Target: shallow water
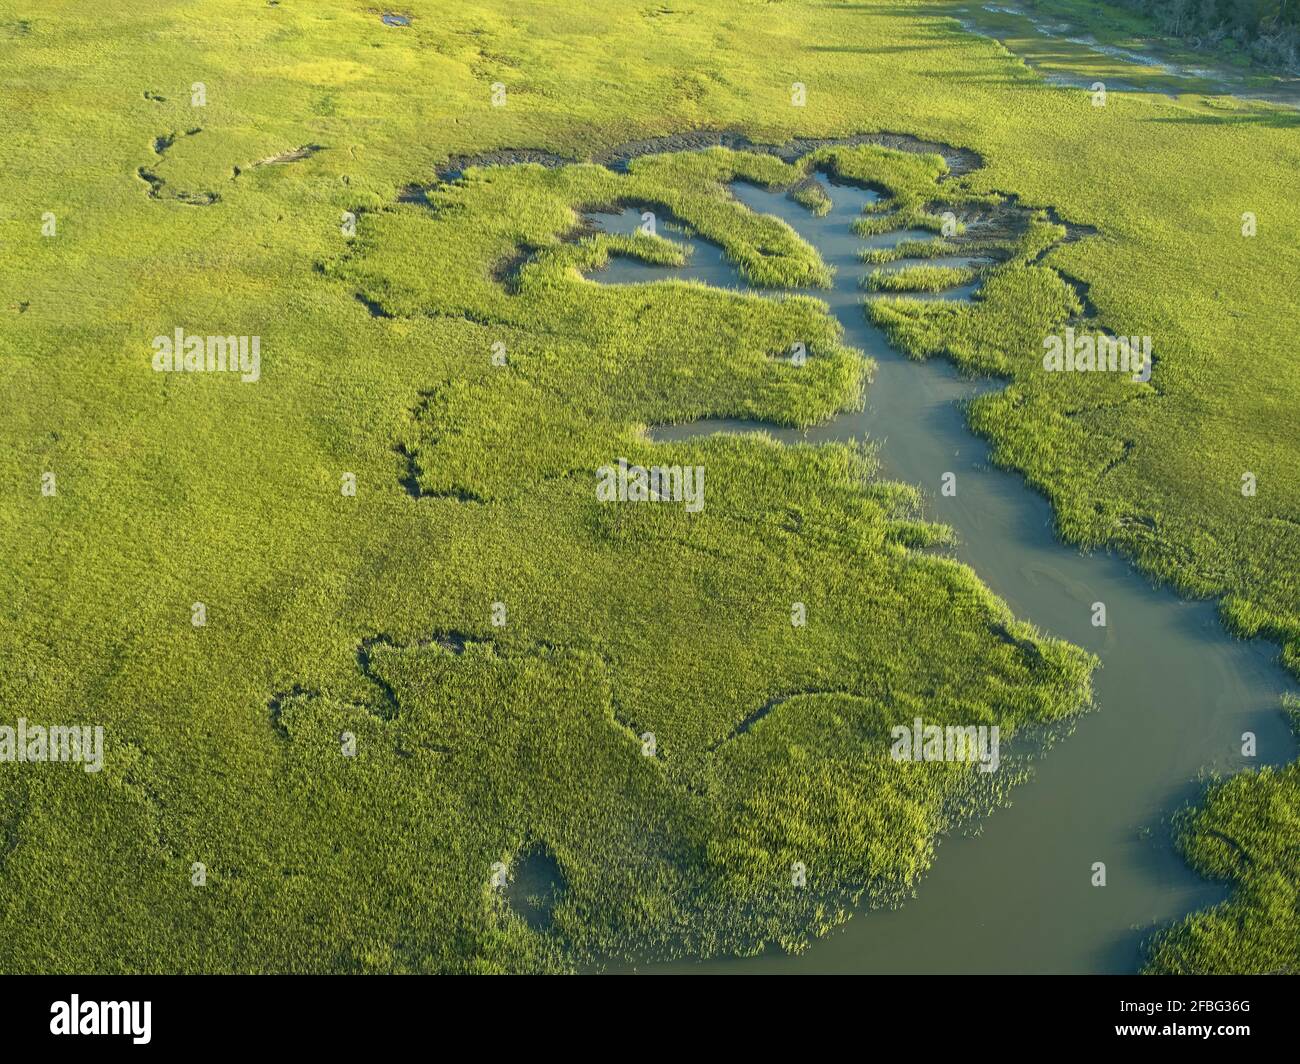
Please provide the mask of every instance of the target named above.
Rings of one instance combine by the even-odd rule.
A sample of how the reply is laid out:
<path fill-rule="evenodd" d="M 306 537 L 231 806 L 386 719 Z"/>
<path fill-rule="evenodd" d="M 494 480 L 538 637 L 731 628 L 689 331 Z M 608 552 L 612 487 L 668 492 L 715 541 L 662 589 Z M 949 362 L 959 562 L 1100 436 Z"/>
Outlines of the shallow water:
<path fill-rule="evenodd" d="M 1037 765 L 1032 779 L 1014 790 L 1011 805 L 982 820 L 979 835 L 945 837 L 915 897 L 899 909 L 858 912 L 845 926 L 797 957 L 774 952 L 755 958 L 642 966 L 637 970 L 660 972 L 1132 972 L 1140 966 L 1140 942 L 1153 928 L 1225 897 L 1225 888 L 1197 877 L 1174 851 L 1166 817 L 1202 792 L 1197 776 L 1208 770 L 1230 773 L 1252 764 L 1287 762 L 1297 751 L 1278 703 L 1289 682 L 1272 644 L 1234 640 L 1218 622 L 1213 603 L 1185 601 L 1151 584 L 1122 559 L 1108 554 L 1085 555 L 1055 539 L 1049 505 L 1017 476 L 989 466 L 987 445 L 968 432 L 958 402 L 997 383 L 963 381 L 945 362 L 914 363 L 893 351 L 862 311 L 860 249 L 919 237 L 901 232 L 862 240 L 849 227 L 874 193 L 828 184 L 833 209 L 816 218 L 783 195 L 737 183 L 733 193 L 752 209 L 783 217 L 838 271 L 833 289 L 808 292 L 826 301 L 845 329 L 846 340 L 878 363 L 865 408 L 805 432 L 723 420 L 657 428 L 655 439 L 681 440 L 716 431 L 766 431 L 785 441 L 871 440 L 878 445 L 883 475 L 920 486 L 927 496 L 927 516 L 955 527 L 960 541 L 955 553 L 1009 604 L 1017 617 L 1096 653 L 1103 664 L 1095 676 L 1096 708 Z M 730 288 L 748 287 L 717 247 L 660 226 L 660 234 L 692 244 L 695 253 L 686 269 L 661 268 L 619 257 L 592 278 L 609 283 L 636 283 L 683 276 Z M 638 210 L 596 218 L 609 231 L 632 232 L 640 220 Z M 1241 734 L 1249 729 L 1260 738 L 1257 760 L 1240 756 Z M 956 497 L 939 496 L 940 477 L 949 470 L 957 475 Z M 1092 862 L 1106 862 L 1108 886 L 1090 886 Z M 1108 627 L 1092 627 L 1091 603 L 1106 603 Z"/>

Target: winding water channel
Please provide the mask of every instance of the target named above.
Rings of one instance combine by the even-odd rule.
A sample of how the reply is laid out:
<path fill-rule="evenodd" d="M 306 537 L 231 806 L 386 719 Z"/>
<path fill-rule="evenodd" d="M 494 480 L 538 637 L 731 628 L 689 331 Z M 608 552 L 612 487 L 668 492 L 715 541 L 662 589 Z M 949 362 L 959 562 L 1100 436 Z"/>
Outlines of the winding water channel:
<path fill-rule="evenodd" d="M 916 897 L 898 909 L 859 912 L 841 929 L 797 957 L 775 952 L 755 958 L 643 966 L 640 971 L 793 972 L 1132 972 L 1140 965 L 1140 942 L 1154 927 L 1223 898 L 1226 889 L 1193 873 L 1173 849 L 1167 817 L 1201 792 L 1201 774 L 1291 760 L 1296 747 L 1278 704 L 1289 683 L 1271 643 L 1237 641 L 1219 624 L 1213 603 L 1184 600 L 1152 584 L 1121 558 L 1106 553 L 1085 555 L 1055 539 L 1049 505 L 1017 476 L 990 465 L 987 445 L 967 430 L 960 401 L 997 383 L 962 380 L 945 362 L 913 362 L 894 351 L 862 311 L 860 248 L 905 240 L 905 231 L 862 240 L 849 227 L 875 192 L 824 183 L 834 207 L 817 218 L 784 195 L 737 183 L 733 193 L 751 209 L 784 218 L 837 270 L 833 289 L 807 292 L 825 301 L 844 328 L 846 340 L 878 363 L 865 408 L 806 431 L 719 420 L 655 429 L 656 439 L 679 440 L 714 432 L 765 431 L 784 442 L 870 440 L 878 444 L 883 476 L 916 484 L 927 494 L 927 515 L 956 529 L 955 557 L 968 564 L 1023 619 L 1096 653 L 1103 663 L 1095 678 L 1097 707 L 1036 766 L 1033 779 L 1014 790 L 1011 804 L 983 820 L 978 834 L 945 837 Z M 677 276 L 738 289 L 749 288 L 716 246 L 674 232 L 694 249 L 688 266 L 677 270 L 619 257 L 592 278 L 608 283 L 645 283 Z M 640 222 L 639 210 L 594 217 L 607 232 L 632 232 Z M 1259 758 L 1241 757 L 1241 735 L 1248 730 L 1258 735 Z M 941 476 L 950 470 L 958 476 L 956 497 L 939 495 Z M 1106 603 L 1108 627 L 1092 627 L 1091 603 Z M 1091 865 L 1106 863 L 1108 885 L 1091 886 Z M 970 291 L 953 291 L 946 298 L 970 298 Z"/>

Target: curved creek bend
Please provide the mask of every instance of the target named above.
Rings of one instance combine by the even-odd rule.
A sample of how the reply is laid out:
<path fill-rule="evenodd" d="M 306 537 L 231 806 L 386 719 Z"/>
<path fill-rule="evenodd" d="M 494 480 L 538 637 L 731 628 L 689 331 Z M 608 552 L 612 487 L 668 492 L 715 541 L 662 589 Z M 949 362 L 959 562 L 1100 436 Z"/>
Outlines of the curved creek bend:
<path fill-rule="evenodd" d="M 861 249 L 930 234 L 893 233 L 863 239 L 849 227 L 876 193 L 819 179 L 833 202 L 829 213 L 817 218 L 783 194 L 737 183 L 732 192 L 751 209 L 783 218 L 837 271 L 833 289 L 807 291 L 827 303 L 845 330 L 845 341 L 877 361 L 865 406 L 807 431 L 720 419 L 654 429 L 654 439 L 681 440 L 716 432 L 765 432 L 785 442 L 869 441 L 877 445 L 882 476 L 916 485 L 925 493 L 927 516 L 956 529 L 955 552 L 1022 619 L 1097 654 L 1102 663 L 1094 678 L 1097 706 L 1035 766 L 1031 779 L 1012 790 L 1011 803 L 980 822 L 977 833 L 945 836 L 914 897 L 898 909 L 862 911 L 797 957 L 774 951 L 757 957 L 637 966 L 637 971 L 749 973 L 803 972 L 982 973 L 1132 972 L 1140 965 L 1140 942 L 1156 927 L 1226 897 L 1225 886 L 1200 879 L 1174 850 L 1167 817 L 1200 794 L 1205 771 L 1229 774 L 1253 765 L 1283 763 L 1295 756 L 1295 743 L 1278 703 L 1290 684 L 1272 643 L 1236 641 L 1219 623 L 1212 601 L 1186 601 L 1151 583 L 1121 558 L 1107 553 L 1085 555 L 1055 538 L 1050 506 L 1015 474 L 991 466 L 987 445 L 967 430 L 960 402 L 997 382 L 963 380 L 946 362 L 912 362 L 891 348 L 863 311 Z M 688 266 L 676 270 L 618 256 L 592 279 L 623 284 L 690 277 L 721 288 L 750 289 L 717 247 L 674 230 L 670 236 L 693 247 Z M 641 222 L 637 209 L 594 217 L 601 229 L 630 234 Z M 1259 756 L 1251 760 L 1240 754 L 1242 732 L 1257 733 Z M 1091 603 L 1106 603 L 1108 627 L 1092 627 Z M 1091 886 L 1091 865 L 1106 862 L 1107 886 Z M 939 495 L 941 476 L 956 473 L 956 497 Z M 971 298 L 966 287 L 933 298 Z"/>

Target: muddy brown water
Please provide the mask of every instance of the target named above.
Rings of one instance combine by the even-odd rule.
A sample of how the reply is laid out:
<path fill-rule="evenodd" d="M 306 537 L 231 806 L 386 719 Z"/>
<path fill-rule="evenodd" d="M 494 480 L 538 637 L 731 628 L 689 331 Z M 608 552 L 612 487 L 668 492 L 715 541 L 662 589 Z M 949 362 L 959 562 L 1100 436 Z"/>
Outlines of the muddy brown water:
<path fill-rule="evenodd" d="M 1236 640 L 1220 625 L 1212 602 L 1184 600 L 1150 582 L 1123 559 L 1105 552 L 1086 555 L 1056 539 L 1049 505 L 1018 476 L 991 466 L 987 445 L 968 431 L 960 402 L 997 383 L 964 381 L 946 363 L 910 361 L 894 351 L 862 311 L 860 249 L 933 234 L 898 232 L 863 240 L 849 226 L 876 193 L 823 182 L 834 206 L 817 218 L 783 195 L 738 183 L 732 191 L 747 207 L 784 218 L 837 270 L 833 289 L 807 292 L 825 301 L 844 329 L 846 341 L 877 361 L 865 408 L 806 431 L 716 420 L 653 429 L 655 439 L 683 440 L 711 433 L 765 431 L 784 442 L 871 441 L 879 448 L 883 476 L 917 485 L 926 493 L 928 517 L 954 527 L 960 540 L 954 552 L 1023 619 L 1099 655 L 1095 708 L 1035 766 L 1032 779 L 1013 790 L 1011 804 L 982 820 L 976 833 L 946 836 L 914 897 L 897 909 L 864 911 L 802 953 L 637 966 L 643 972 L 1041 973 L 1132 972 L 1141 965 L 1141 941 L 1157 927 L 1225 898 L 1226 888 L 1195 875 L 1174 850 L 1168 817 L 1203 791 L 1204 774 L 1289 761 L 1297 750 L 1278 703 L 1290 684 L 1272 644 Z M 605 283 L 633 284 L 682 277 L 736 290 L 750 288 L 715 245 L 661 227 L 661 232 L 694 248 L 689 265 L 678 270 L 618 257 L 592 278 Z M 595 218 L 608 231 L 631 232 L 641 223 L 638 208 Z M 1258 735 L 1258 758 L 1241 756 L 1242 732 Z M 1106 603 L 1108 627 L 1092 626 L 1092 602 Z M 955 498 L 938 493 L 945 471 L 958 477 Z M 1106 862 L 1107 886 L 1091 886 L 1092 864 Z"/>

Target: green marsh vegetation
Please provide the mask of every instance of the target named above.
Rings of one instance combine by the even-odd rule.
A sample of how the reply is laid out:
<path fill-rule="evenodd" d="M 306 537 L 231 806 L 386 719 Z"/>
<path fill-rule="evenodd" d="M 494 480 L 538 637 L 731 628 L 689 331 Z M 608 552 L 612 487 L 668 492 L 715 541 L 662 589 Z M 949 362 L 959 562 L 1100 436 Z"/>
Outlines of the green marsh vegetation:
<path fill-rule="evenodd" d="M 864 279 L 864 287 L 872 291 L 907 292 L 929 292 L 934 293 L 970 283 L 979 277 L 980 272 L 977 268 L 927 265 L 920 265 L 888 272 L 875 270 Z"/>
<path fill-rule="evenodd" d="M 1203 803 L 1183 810 L 1178 823 L 1178 841 L 1191 864 L 1207 876 L 1235 884 L 1234 896 L 1220 905 L 1195 915 L 1156 936 L 1148 952 L 1147 971 L 1163 973 L 1216 973 L 1294 974 L 1300 970 L 1300 900 L 1297 896 L 1296 867 L 1300 860 L 1300 763 L 1293 762 L 1279 769 L 1265 768 L 1212 783 Z M 1286 704 L 1294 725 L 1300 726 L 1300 701 L 1288 697 Z"/>
<path fill-rule="evenodd" d="M 929 240 L 900 240 L 891 247 L 862 249 L 860 256 L 864 262 L 878 264 L 894 262 L 902 259 L 921 258 L 934 258 L 957 254 L 959 250 L 958 246 L 947 240 L 937 237 Z"/>
<path fill-rule="evenodd" d="M 1120 0 L 1116 3 L 1100 3 L 1089 0 L 1027 0 L 1023 3 L 992 5 L 955 5 L 950 9 L 968 29 L 991 36 L 1054 82 L 1088 88 L 1099 80 L 1108 87 L 1169 94 L 1234 92 L 1296 105 L 1294 78 L 1297 68 L 1297 18 L 1284 4 L 1213 0 Z"/>
<path fill-rule="evenodd" d="M 181 5 L 5 10 L 0 225 L 0 540 L 0 701 L 7 719 L 103 722 L 109 735 L 103 774 L 0 769 L 0 968 L 7 970 L 550 970 L 590 952 L 751 950 L 767 940 L 793 945 L 840 918 L 857 890 L 878 901 L 907 893 L 965 784 L 950 768 L 876 762 L 878 729 L 916 708 L 1015 727 L 1066 717 L 1085 697 L 1087 659 L 1018 626 L 968 571 L 916 552 L 941 534 L 919 519 L 913 491 L 872 482 L 870 456 L 844 448 L 783 450 L 753 437 L 661 449 L 639 426 L 724 412 L 807 425 L 856 400 L 864 374 L 817 303 L 698 290 L 608 293 L 580 275 L 611 253 L 674 260 L 670 228 L 634 244 L 572 231 L 581 212 L 628 191 L 722 243 L 756 284 L 816 283 L 825 266 L 782 226 L 745 218 L 714 188 L 735 158 L 685 155 L 627 179 L 599 167 L 478 172 L 434 209 L 398 199 L 452 158 L 523 146 L 585 160 L 632 139 L 734 127 L 763 142 L 887 129 L 975 149 L 986 162 L 942 209 L 979 211 L 1000 193 L 1098 231 L 1095 240 L 1044 242 L 986 279 L 976 309 L 893 307 L 899 343 L 1011 381 L 972 410 L 976 426 L 1055 503 L 1064 533 L 1092 546 L 1118 546 L 1187 593 L 1223 596 L 1236 631 L 1276 639 L 1300 669 L 1296 378 L 1290 332 L 1300 211 L 1286 178 L 1300 163 L 1287 115 L 1259 104 L 1111 93 L 1107 108 L 1040 80 L 997 45 L 965 35 L 949 17 L 887 5 L 720 2 L 701 12 L 524 3 L 409 4 L 410 26 L 389 28 L 357 4 L 221 1 L 197 19 Z M 1151 386 L 1110 391 L 1031 376 L 1043 334 L 1084 309 L 1112 332 L 1153 334 L 1159 362 Z M 707 465 L 710 501 L 701 516 L 657 506 L 602 513 L 578 471 L 616 456 Z M 264 374 L 257 385 L 149 370 L 149 342 L 176 328 L 263 337 Z M 489 886 L 493 862 L 522 859 L 544 845 L 567 880 L 541 936 Z M 942 232 L 924 159 L 902 174 L 868 151 L 856 176 L 906 194 L 910 225 Z M 1277 818 L 1298 805 L 1281 772 L 1230 781 L 1243 806 Z M 1278 906 L 1242 887 L 1240 920 L 1276 928 Z M 747 180 L 785 182 L 779 159 L 758 158 Z M 433 243 L 440 216 L 460 212 L 455 244 Z M 797 338 L 812 355 L 799 377 L 781 359 Z M 786 889 L 793 861 L 806 861 L 812 890 Z M 794 696 L 734 738 L 732 732 L 773 699 Z M 1041 660 L 999 636 L 1002 627 L 1040 648 Z M 343 729 L 359 737 L 355 759 L 337 755 Z M 809 627 L 790 626 L 791 602 L 808 604 Z M 254 166 L 310 145 L 321 149 L 283 164 Z M 809 86 L 808 106 L 790 106 L 793 81 Z M 1257 497 L 1239 495 L 1245 470 L 1258 475 Z M 1258 236 L 1240 236 L 1245 211 L 1259 217 Z M 597 783 L 576 787 L 575 759 Z"/>
<path fill-rule="evenodd" d="M 1109 420 L 1110 431 L 1078 436 L 1076 426 L 1030 414 L 1037 403 L 1055 411 L 1106 413 L 1165 397 L 1160 378 L 1148 383 L 1111 375 L 1097 381 L 1079 375 L 1042 373 L 1033 340 L 1071 327 L 1097 326 L 1078 286 L 1040 261 L 1067 232 L 1040 211 L 1017 238 L 992 242 L 961 238 L 944 248 L 981 252 L 1002 250 L 1006 260 L 984 271 L 978 298 L 969 303 L 932 303 L 902 299 L 871 301 L 866 312 L 904 351 L 918 358 L 942 355 L 970 372 L 1009 378 L 1008 388 L 974 399 L 969 408 L 970 425 L 995 443 L 995 459 L 1022 472 L 1041 471 L 1033 480 L 1053 501 L 1061 534 L 1088 547 L 1119 545 L 1145 567 L 1191 594 L 1212 595 L 1259 580 L 1261 567 L 1253 552 L 1241 548 L 1233 575 L 1219 586 L 1207 585 L 1205 575 L 1215 565 L 1222 581 L 1227 565 L 1219 545 L 1199 540 L 1196 552 L 1172 550 L 1155 517 L 1120 515 L 1102 505 L 1099 485 L 1131 457 L 1135 447 L 1132 421 Z M 1182 810 L 1173 826 L 1180 846 L 1190 862 L 1207 876 L 1236 882 L 1240 889 L 1230 900 L 1157 934 L 1148 945 L 1148 972 L 1294 972 L 1300 962 L 1297 916 L 1300 911 L 1300 763 L 1279 769 L 1265 768 L 1213 784 L 1203 804 Z M 866 286 L 875 290 L 936 291 L 969 281 L 976 271 L 915 265 L 892 273 L 869 273 Z M 1289 632 L 1270 613 L 1231 594 L 1222 600 L 1222 615 L 1231 628 L 1247 636 L 1267 635 L 1286 641 Z M 1266 519 L 1264 524 L 1284 554 L 1280 566 L 1263 565 L 1270 581 L 1267 593 L 1294 611 L 1297 544 Z M 1294 638 L 1284 645 L 1284 660 L 1297 667 Z M 1021 361 L 1007 355 L 1019 350 L 1030 356 Z M 1295 718 L 1296 703 L 1288 698 L 1287 709 Z M 931 245 L 918 241 L 921 254 Z"/>
<path fill-rule="evenodd" d="M 522 702 L 536 754 L 517 737 L 465 765 L 461 749 L 477 749 L 475 715 L 488 712 L 448 690 L 436 706 L 408 698 L 394 681 L 398 725 L 425 730 L 424 747 L 447 750 L 442 783 L 458 794 L 482 778 L 495 796 L 474 808 L 523 801 L 532 764 L 572 765 L 568 791 L 527 803 L 497 824 L 485 818 L 457 839 L 460 898 L 437 908 L 469 913 L 484 889 L 472 873 L 537 838 L 557 859 L 567 882 L 550 927 L 578 955 L 746 952 L 768 942 L 794 948 L 836 922 L 861 895 L 878 904 L 903 897 L 932 858 L 934 830 L 974 803 L 971 773 L 945 766 L 919 787 L 906 781 L 886 755 L 888 728 L 877 696 L 829 682 L 848 659 L 862 660 L 866 672 L 931 655 L 933 647 L 873 652 L 872 616 L 908 627 L 914 599 L 918 632 L 951 605 L 953 593 L 892 590 L 856 603 L 854 592 L 877 586 L 871 573 L 891 555 L 918 578 L 931 565 L 998 612 L 968 570 L 913 552 L 943 542 L 944 530 L 919 522 L 913 489 L 872 481 L 870 455 L 843 447 L 787 449 L 757 435 L 672 445 L 649 443 L 640 426 L 713 413 L 807 425 L 859 400 L 865 362 L 838 344 L 838 324 L 809 298 L 775 300 L 688 283 L 613 288 L 583 277 L 616 253 L 676 264 L 682 252 L 658 235 L 612 236 L 579 225 L 581 210 L 618 204 L 662 210 L 723 247 L 743 271 L 781 288 L 817 283 L 826 267 L 787 226 L 738 206 L 722 183 L 735 179 L 794 186 L 819 154 L 794 166 L 761 154 L 714 150 L 638 157 L 621 173 L 594 166 L 469 168 L 457 182 L 368 218 L 354 245 L 328 272 L 390 316 L 458 314 L 467 301 L 488 336 L 510 328 L 509 364 L 427 392 L 400 447 L 412 464 L 417 497 L 530 508 L 539 495 L 553 514 L 542 564 L 557 584 L 582 571 L 593 616 L 571 653 L 590 653 L 596 687 L 585 735 L 556 750 L 553 698 Z M 1063 719 L 1087 693 L 1088 659 L 1060 643 L 1021 643 L 1009 618 L 988 614 L 972 637 L 1004 664 L 951 708 L 956 720 L 998 720 L 1004 731 Z M 594 502 L 591 471 L 616 455 L 637 463 L 697 464 L 708 470 L 709 502 L 700 515 L 656 507 L 617 512 Z M 792 652 L 797 676 L 721 715 L 704 710 L 711 688 L 757 651 L 756 669 Z M 835 610 L 834 645 L 816 652 L 791 623 L 790 606 Z M 923 712 L 931 697 L 904 694 L 901 675 L 889 682 L 893 724 Z M 555 668 L 554 636 L 540 646 L 506 641 L 523 660 Z M 829 892 L 802 893 L 791 886 L 795 868 L 815 868 Z M 707 675 L 680 677 L 672 662 L 702 659 L 714 661 Z M 437 647 L 403 653 L 436 657 L 442 671 L 468 667 Z M 798 337 L 808 345 L 808 363 L 797 367 L 780 357 Z M 608 748 L 609 785 L 597 783 L 590 764 Z M 654 808 L 662 828 L 645 836 L 639 802 Z M 707 646 L 690 646 L 691 617 L 712 632 Z M 1005 669 L 1012 661 L 1027 670 L 1014 696 Z M 646 790 L 632 806 L 619 806 L 619 786 Z M 443 255 L 478 257 L 457 270 L 443 267 Z M 637 736 L 653 734 L 656 758 L 644 758 Z M 618 624 L 618 616 L 654 616 L 654 626 Z M 469 276 L 484 294 L 466 297 L 460 278 Z M 509 284 L 493 278 L 501 261 L 511 262 Z M 655 574 L 641 588 L 621 572 Z M 801 598 L 811 577 L 823 590 Z"/>

